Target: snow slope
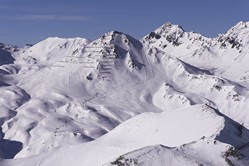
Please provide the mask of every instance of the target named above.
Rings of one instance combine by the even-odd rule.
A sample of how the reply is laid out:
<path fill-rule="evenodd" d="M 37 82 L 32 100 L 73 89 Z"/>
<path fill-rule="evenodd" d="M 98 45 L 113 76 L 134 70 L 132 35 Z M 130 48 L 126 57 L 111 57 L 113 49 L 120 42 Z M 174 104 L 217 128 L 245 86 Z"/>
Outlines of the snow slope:
<path fill-rule="evenodd" d="M 118 157 L 117 159 L 104 165 L 107 166 L 123 165 L 126 166 L 134 165 L 149 166 L 163 166 L 172 165 L 176 166 L 189 165 L 197 165 L 195 166 L 204 165 L 233 165 L 231 164 L 238 165 L 247 165 L 249 161 L 242 160 L 242 155 L 232 147 L 226 144 L 222 143 L 218 141 L 209 140 L 205 138 L 186 144 L 181 146 L 177 148 L 173 148 L 167 147 L 161 145 L 157 145 L 143 148 Z"/>
<path fill-rule="evenodd" d="M 168 23 L 163 25 L 140 40 L 118 31 L 108 32 L 92 42 L 83 38 L 64 39 L 60 38 L 49 38 L 34 45 L 23 48 L 8 45 L 0 44 L 0 132 L 0 157 L 5 160 L 0 161 L 0 165 L 51 165 L 55 163 L 59 165 L 110 165 L 120 164 L 133 165 L 139 164 L 144 165 L 201 165 L 247 165 L 249 152 L 249 118 L 248 114 L 249 98 L 247 75 L 249 69 L 247 64 L 249 55 L 249 22 L 240 22 L 224 34 L 212 39 L 193 32 L 185 32 L 182 27 Z M 206 154 L 214 153 L 207 159 Z"/>

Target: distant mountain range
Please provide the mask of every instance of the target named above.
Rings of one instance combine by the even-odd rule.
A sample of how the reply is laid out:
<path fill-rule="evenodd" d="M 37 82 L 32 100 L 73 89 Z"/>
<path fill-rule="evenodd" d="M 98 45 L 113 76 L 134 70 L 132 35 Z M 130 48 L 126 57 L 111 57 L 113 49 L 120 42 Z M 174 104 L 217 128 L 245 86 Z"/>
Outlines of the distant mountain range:
<path fill-rule="evenodd" d="M 249 22 L 240 22 L 227 32 L 215 38 L 208 38 L 193 32 L 187 32 L 180 26 L 167 23 L 139 40 L 121 32 L 115 31 L 109 32 L 94 41 L 82 38 L 73 38 L 65 39 L 54 37 L 49 38 L 34 45 L 28 45 L 23 48 L 0 43 L 0 159 L 0 165 L 5 166 L 49 166 L 53 165 L 66 166 L 132 166 L 205 165 L 221 166 L 226 165 L 249 165 L 249 26 Z"/>

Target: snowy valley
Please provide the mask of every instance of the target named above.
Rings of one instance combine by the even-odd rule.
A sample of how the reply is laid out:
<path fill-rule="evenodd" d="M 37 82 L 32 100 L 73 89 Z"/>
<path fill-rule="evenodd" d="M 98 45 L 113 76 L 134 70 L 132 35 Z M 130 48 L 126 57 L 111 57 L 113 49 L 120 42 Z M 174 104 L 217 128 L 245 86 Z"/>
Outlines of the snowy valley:
<path fill-rule="evenodd" d="M 180 26 L 167 23 L 139 40 L 121 32 L 115 31 L 106 33 L 94 41 L 82 38 L 73 38 L 65 39 L 54 37 L 48 38 L 32 46 L 28 45 L 23 48 L 0 43 L 0 166 L 49 166 L 53 165 L 66 166 L 135 166 L 198 165 L 227 166 L 234 165 L 244 166 L 249 165 L 249 58 L 249 22 L 240 22 L 225 33 L 215 38 L 208 38 L 193 32 L 187 32 Z"/>

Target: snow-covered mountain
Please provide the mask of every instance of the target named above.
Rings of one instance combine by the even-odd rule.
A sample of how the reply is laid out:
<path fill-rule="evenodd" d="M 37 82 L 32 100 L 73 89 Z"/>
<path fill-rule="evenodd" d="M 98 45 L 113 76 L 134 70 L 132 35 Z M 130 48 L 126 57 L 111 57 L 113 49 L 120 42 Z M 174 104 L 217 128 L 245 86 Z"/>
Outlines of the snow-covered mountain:
<path fill-rule="evenodd" d="M 86 166 L 115 165 L 152 165 L 156 166 L 171 165 L 249 165 L 249 118 L 248 114 L 249 102 L 249 65 L 249 22 L 240 22 L 224 34 L 220 35 L 216 38 L 208 38 L 193 32 L 187 32 L 180 26 L 166 23 L 140 40 L 118 31 L 109 32 L 94 41 L 82 38 L 63 39 L 59 38 L 49 38 L 34 45 L 23 48 L 19 48 L 10 45 L 0 44 L 0 140 L 0 165 L 7 166 L 18 165 L 22 166 L 31 165 L 82 165 Z"/>

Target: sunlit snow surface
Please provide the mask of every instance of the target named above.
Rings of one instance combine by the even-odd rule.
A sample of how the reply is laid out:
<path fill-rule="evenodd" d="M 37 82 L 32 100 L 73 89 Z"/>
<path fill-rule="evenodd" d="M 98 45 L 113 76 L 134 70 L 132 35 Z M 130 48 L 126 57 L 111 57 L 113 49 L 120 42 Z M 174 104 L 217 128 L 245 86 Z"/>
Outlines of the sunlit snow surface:
<path fill-rule="evenodd" d="M 151 166 L 182 165 L 249 165 L 248 159 L 249 151 L 249 118 L 248 114 L 249 104 L 249 65 L 249 23 L 240 22 L 226 33 L 213 39 L 191 32 L 186 32 L 179 26 L 167 23 L 140 40 L 135 39 L 128 35 L 114 31 L 105 34 L 93 42 L 82 38 L 63 39 L 59 38 L 49 38 L 33 46 L 18 48 L 10 45 L 0 44 L 0 140 L 0 155 L 3 159 L 0 164 L 4 166 L 55 165 L 66 166 L 135 165 Z"/>

